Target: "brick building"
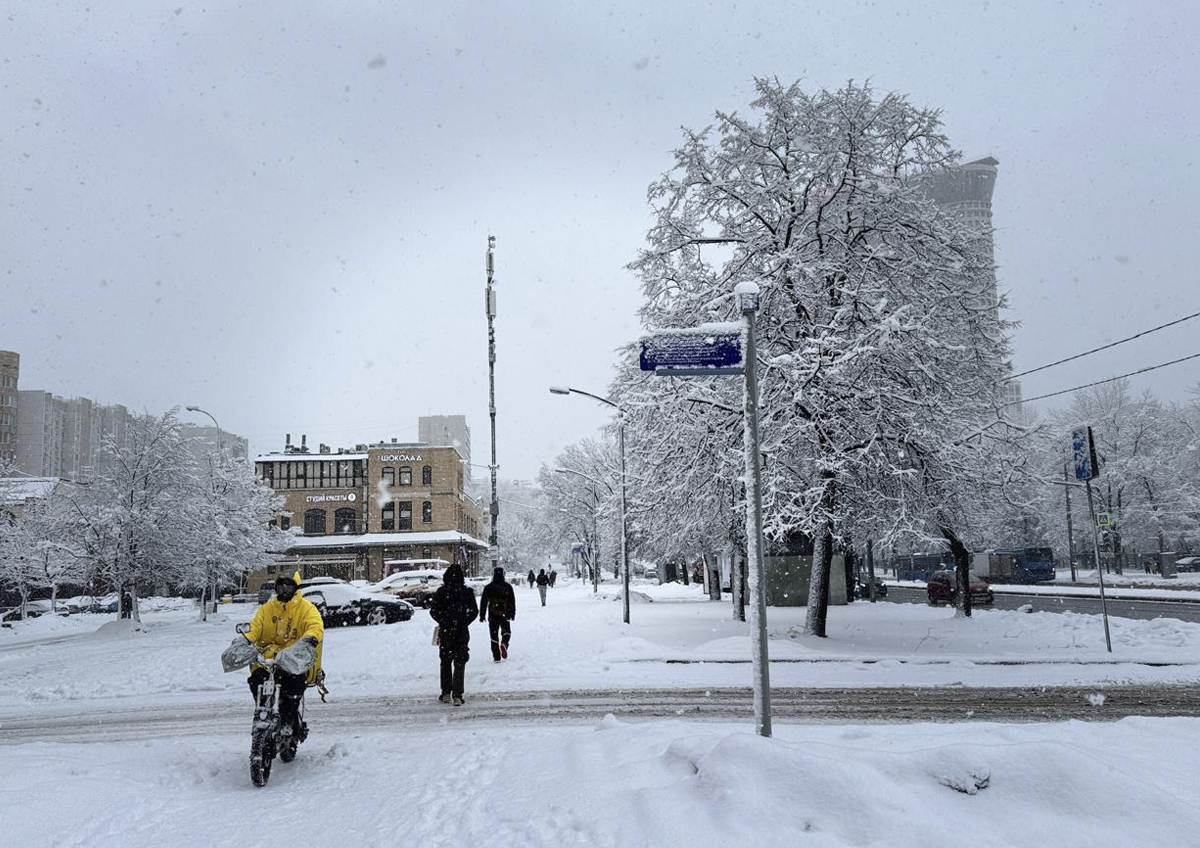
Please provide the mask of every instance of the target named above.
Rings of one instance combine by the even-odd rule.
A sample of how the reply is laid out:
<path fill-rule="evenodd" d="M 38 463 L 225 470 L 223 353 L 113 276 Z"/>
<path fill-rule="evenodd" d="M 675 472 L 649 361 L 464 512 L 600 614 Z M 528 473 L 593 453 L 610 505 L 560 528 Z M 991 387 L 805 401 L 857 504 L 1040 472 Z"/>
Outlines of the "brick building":
<path fill-rule="evenodd" d="M 463 455 L 456 446 L 391 442 L 335 452 L 322 444 L 316 453 L 289 444 L 283 452 L 255 457 L 256 475 L 285 500 L 278 525 L 296 534 L 290 550 L 273 566 L 250 575 L 247 583 L 251 590 L 283 573 L 299 569 L 305 578 L 320 575 L 376 581 L 384 576 L 384 560 L 437 558 L 465 564 L 469 574 L 477 571 L 484 550 L 484 507 L 466 491 Z"/>

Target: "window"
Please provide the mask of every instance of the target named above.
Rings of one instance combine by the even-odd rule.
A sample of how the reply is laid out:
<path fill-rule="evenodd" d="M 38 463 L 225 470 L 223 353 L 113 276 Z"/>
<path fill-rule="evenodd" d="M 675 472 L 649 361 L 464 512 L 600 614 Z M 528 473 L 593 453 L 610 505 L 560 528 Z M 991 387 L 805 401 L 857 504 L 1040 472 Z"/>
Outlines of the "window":
<path fill-rule="evenodd" d="M 394 467 L 388 466 L 382 469 L 382 479 L 385 484 L 390 487 L 395 485 L 395 471 Z"/>
<path fill-rule="evenodd" d="M 431 548 L 427 547 L 422 548 L 421 558 L 426 559 L 432 559 L 432 553 Z"/>
<path fill-rule="evenodd" d="M 304 525 L 304 530 L 305 534 L 322 534 L 326 533 L 326 512 L 322 509 L 310 509 L 305 512 Z"/>
<path fill-rule="evenodd" d="M 412 471 L 411 467 L 405 466 L 399 469 L 399 485 L 404 486 L 412 486 Z"/>
<path fill-rule="evenodd" d="M 336 533 L 355 533 L 357 526 L 357 512 L 352 508 L 340 508 L 335 511 L 334 525 Z"/>
<path fill-rule="evenodd" d="M 432 523 L 432 501 L 424 501 L 422 505 L 422 522 L 427 524 Z"/>
<path fill-rule="evenodd" d="M 412 529 L 412 502 L 407 501 L 403 502 L 399 502 L 399 530 L 403 531 Z"/>
<path fill-rule="evenodd" d="M 280 529 L 285 531 L 290 529 L 290 522 L 291 518 L 288 514 L 280 517 L 279 521 L 279 525 Z"/>
<path fill-rule="evenodd" d="M 386 531 L 395 531 L 395 506 L 394 502 L 389 502 L 383 508 L 381 514 L 381 530 Z"/>
<path fill-rule="evenodd" d="M 422 486 L 432 486 L 432 467 L 426 464 L 422 469 Z"/>

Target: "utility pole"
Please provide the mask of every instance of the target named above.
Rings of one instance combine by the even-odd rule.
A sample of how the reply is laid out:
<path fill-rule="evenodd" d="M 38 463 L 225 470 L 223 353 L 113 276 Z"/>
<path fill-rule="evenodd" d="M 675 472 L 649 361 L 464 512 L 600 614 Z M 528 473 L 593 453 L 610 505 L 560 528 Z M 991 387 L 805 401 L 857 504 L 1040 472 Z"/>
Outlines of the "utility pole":
<path fill-rule="evenodd" d="M 1064 462 L 1064 487 L 1066 507 L 1066 525 L 1068 538 L 1070 570 L 1071 574 L 1071 581 L 1076 583 L 1077 577 L 1076 573 L 1075 552 L 1073 538 L 1072 515 L 1071 511 L 1069 475 L 1068 464 Z"/>
<path fill-rule="evenodd" d="M 499 566 L 498 522 L 499 508 L 497 481 L 496 411 L 495 394 L 495 364 L 496 358 L 494 321 L 496 314 L 496 296 L 494 286 L 494 251 L 496 240 L 494 236 L 489 235 L 486 256 L 486 309 L 488 328 L 489 400 L 489 410 L 491 430 L 491 461 L 490 465 L 491 503 L 490 509 L 491 521 L 489 543 L 493 573 Z"/>

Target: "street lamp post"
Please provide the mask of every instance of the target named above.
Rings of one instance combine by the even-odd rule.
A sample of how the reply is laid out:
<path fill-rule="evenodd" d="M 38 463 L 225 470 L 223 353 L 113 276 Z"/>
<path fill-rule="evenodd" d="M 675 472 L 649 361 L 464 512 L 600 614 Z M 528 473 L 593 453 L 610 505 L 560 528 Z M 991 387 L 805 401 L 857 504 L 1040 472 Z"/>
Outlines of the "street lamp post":
<path fill-rule="evenodd" d="M 619 405 L 608 399 L 588 392 L 565 386 L 552 386 L 548 388 L 551 393 L 565 395 L 573 393 L 586 396 L 611 407 L 617 410 L 620 469 L 621 533 L 621 554 L 623 589 L 623 620 L 626 624 L 630 623 L 630 573 L 628 557 L 626 493 L 625 426 L 624 412 Z"/>
<path fill-rule="evenodd" d="M 220 425 L 212 414 L 205 410 L 195 405 L 189 405 L 185 407 L 187 411 L 194 412 L 198 412 L 205 415 L 211 419 L 216 429 L 217 441 L 217 452 L 218 462 L 223 464 L 223 457 L 221 431 Z M 211 585 L 211 590 L 212 612 L 216 614 L 217 608 L 217 600 L 216 595 L 217 589 L 215 577 Z"/>
<path fill-rule="evenodd" d="M 758 428 L 759 404 L 755 321 L 760 305 L 760 291 L 757 283 L 741 282 L 735 289 L 739 309 L 743 316 L 744 354 L 744 431 L 747 485 L 746 529 L 750 575 L 749 581 L 752 598 L 751 613 L 752 662 L 754 674 L 754 709 L 757 733 L 765 737 L 772 736 L 768 648 L 766 622 L 766 579 L 763 557 L 761 462 Z"/>
<path fill-rule="evenodd" d="M 198 412 L 204 414 L 212 420 L 216 429 L 217 439 L 217 448 L 218 456 L 222 456 L 222 437 L 220 425 L 212 414 L 197 406 L 190 405 L 185 407 L 187 411 L 194 412 Z"/>

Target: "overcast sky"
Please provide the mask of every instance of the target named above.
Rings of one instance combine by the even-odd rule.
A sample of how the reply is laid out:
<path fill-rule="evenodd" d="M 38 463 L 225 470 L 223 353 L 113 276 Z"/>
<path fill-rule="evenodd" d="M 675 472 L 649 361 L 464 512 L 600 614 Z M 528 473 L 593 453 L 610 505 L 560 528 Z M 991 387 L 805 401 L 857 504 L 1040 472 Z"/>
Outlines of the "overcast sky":
<path fill-rule="evenodd" d="M 1000 159 L 994 211 L 1000 285 L 1011 297 L 1018 371 L 1199 310 L 1200 240 L 1197 236 L 1200 4 L 1186 2 L 1072 3 L 867 3 L 306 3 L 186 4 L 131 0 L 84 2 L 5 2 L 0 30 L 0 347 L 22 354 L 21 385 L 158 412 L 175 405 L 200 404 L 259 451 L 282 448 L 285 433 L 339 446 L 386 438 L 415 439 L 418 415 L 464 413 L 472 426 L 474 462 L 488 463 L 486 324 L 483 307 L 485 237 L 497 235 L 499 463 L 504 477 L 530 477 L 563 446 L 595 431 L 608 410 L 583 398 L 550 396 L 547 385 L 564 383 L 603 394 L 611 377 L 614 348 L 637 334 L 638 288 L 624 265 L 634 257 L 648 224 L 645 187 L 671 164 L 682 126 L 704 127 L 715 109 L 746 109 L 757 74 L 833 88 L 852 77 L 944 109 L 947 132 L 964 155 Z M 1148 339 L 1023 381 L 1028 397 L 1200 351 L 1200 319 Z M 1170 399 L 1183 399 L 1200 378 L 1200 359 L 1136 379 Z"/>

